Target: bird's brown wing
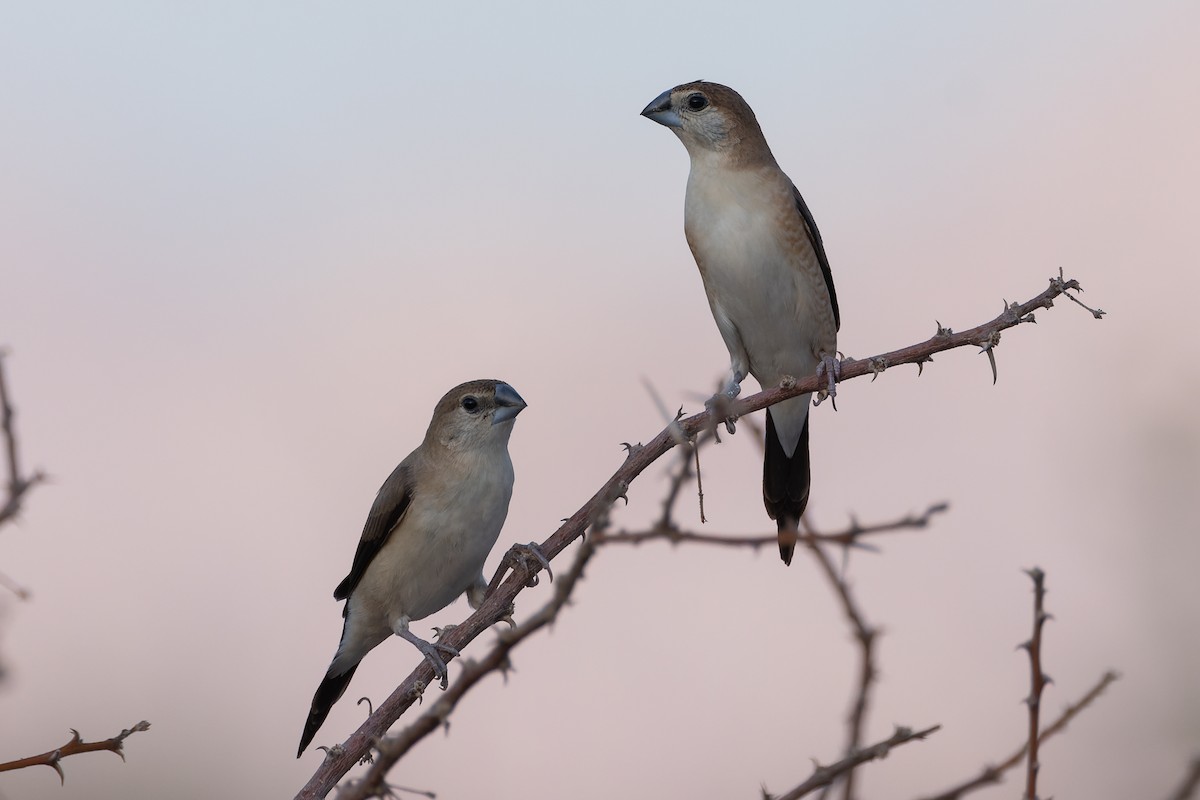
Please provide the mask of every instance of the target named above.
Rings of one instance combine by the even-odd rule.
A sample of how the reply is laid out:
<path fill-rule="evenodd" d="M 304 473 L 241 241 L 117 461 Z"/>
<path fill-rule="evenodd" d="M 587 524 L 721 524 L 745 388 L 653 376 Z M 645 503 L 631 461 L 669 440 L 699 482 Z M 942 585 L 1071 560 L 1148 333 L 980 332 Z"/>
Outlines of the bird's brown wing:
<path fill-rule="evenodd" d="M 334 599 L 341 600 L 348 598 L 362 578 L 370 563 L 383 547 L 408 510 L 413 497 L 413 487 L 407 463 L 401 463 L 386 480 L 379 491 L 370 511 L 349 573 L 334 591 Z"/>
<path fill-rule="evenodd" d="M 801 216 L 810 240 L 819 262 L 829 294 L 835 325 L 835 330 L 840 330 L 840 316 L 836 294 L 830 266 L 823 244 L 822 238 L 812 215 L 798 189 L 793 186 L 793 193 L 797 208 Z"/>

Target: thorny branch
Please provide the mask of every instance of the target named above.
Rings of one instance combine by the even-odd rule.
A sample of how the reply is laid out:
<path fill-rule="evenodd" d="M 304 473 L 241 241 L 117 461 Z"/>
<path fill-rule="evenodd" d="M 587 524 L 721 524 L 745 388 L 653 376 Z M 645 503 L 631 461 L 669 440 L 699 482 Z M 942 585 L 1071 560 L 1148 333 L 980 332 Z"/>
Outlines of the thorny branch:
<path fill-rule="evenodd" d="M 45 481 L 46 477 L 42 472 L 37 471 L 27 476 L 23 474 L 20 466 L 18 446 L 14 425 L 15 411 L 10 401 L 4 373 L 4 359 L 6 352 L 0 347 L 0 429 L 3 433 L 6 461 L 9 475 L 6 485 L 6 496 L 0 504 L 0 525 L 16 517 L 19 513 L 26 493 L 36 485 Z"/>
<path fill-rule="evenodd" d="M 1029 653 L 1031 676 L 1031 691 L 1026 701 L 1029 711 L 1029 728 L 1027 748 L 1027 776 L 1025 794 L 1025 800 L 1037 800 L 1037 776 L 1040 765 L 1038 761 L 1039 713 L 1042 693 L 1048 678 L 1041 669 L 1041 653 L 1042 631 L 1048 616 L 1044 611 L 1045 575 L 1041 569 L 1035 567 L 1027 572 L 1034 584 L 1034 601 L 1033 630 L 1031 638 L 1020 646 Z"/>
<path fill-rule="evenodd" d="M 1010 756 L 998 765 L 985 766 L 979 775 L 954 786 L 936 795 L 927 796 L 921 800 L 955 800 L 981 787 L 1001 782 L 1004 774 L 1018 765 L 1028 752 L 1028 742 L 1025 742 Z M 1118 674 L 1109 670 L 1101 678 L 1081 699 L 1066 708 L 1060 716 L 1049 726 L 1042 730 L 1038 738 L 1039 744 L 1065 729 L 1072 720 L 1095 700 L 1114 682 L 1120 678 Z"/>
<path fill-rule="evenodd" d="M 60 747 L 42 754 L 0 764 L 0 772 L 19 769 L 36 765 L 49 766 L 57 772 L 61 782 L 65 782 L 65 775 L 60 762 L 65 757 L 87 752 L 106 751 L 115 753 L 124 761 L 123 741 L 133 733 L 148 730 L 150 726 L 148 722 L 142 721 L 112 738 L 97 742 L 84 742 L 77 730 L 71 728 L 72 736 L 71 741 Z"/>
<path fill-rule="evenodd" d="M 631 445 L 625 461 L 597 492 L 538 547 L 551 560 L 592 527 L 605 525 L 612 504 L 619 498 L 625 498 L 632 482 L 648 467 L 680 442 L 687 442 L 707 430 L 714 430 L 725 414 L 713 409 L 671 423 L 646 445 Z M 841 382 L 869 374 L 876 375 L 894 365 L 927 363 L 933 354 L 968 345 L 994 347 L 1001 331 L 1033 320 L 1034 310 L 1052 307 L 1055 299 L 1067 292 L 1081 290 L 1076 279 L 1065 280 L 1061 276 L 1051 279 L 1049 287 L 1025 303 L 1006 303 L 1003 312 L 993 320 L 958 334 L 943 328 L 926 341 L 866 359 L 842 363 Z M 434 678 L 432 667 L 423 661 L 341 746 L 330 753 L 296 798 L 323 798 L 413 704 Z M 517 565 L 509 575 L 466 620 L 452 630 L 440 641 L 459 651 L 495 623 L 503 619 L 516 598 L 543 567 L 528 558 Z M 789 398 L 820 390 L 825 383 L 817 375 L 782 381 L 781 385 L 736 401 L 729 411 L 738 416 L 747 415 Z"/>
<path fill-rule="evenodd" d="M 771 800 L 796 800 L 819 788 L 829 786 L 842 775 L 848 775 L 858 766 L 869 761 L 885 758 L 893 747 L 915 740 L 923 740 L 931 734 L 940 729 L 941 725 L 936 725 L 918 732 L 898 726 L 892 737 L 863 749 L 856 750 L 855 753 L 832 765 L 816 767 L 811 777 L 779 798 L 763 794 Z"/>

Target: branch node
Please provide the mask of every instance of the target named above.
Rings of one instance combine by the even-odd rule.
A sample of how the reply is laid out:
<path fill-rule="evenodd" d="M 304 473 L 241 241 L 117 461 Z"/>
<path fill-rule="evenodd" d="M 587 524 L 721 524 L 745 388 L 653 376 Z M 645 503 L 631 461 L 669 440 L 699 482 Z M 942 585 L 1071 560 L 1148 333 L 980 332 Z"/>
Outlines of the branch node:
<path fill-rule="evenodd" d="M 874 382 L 876 378 L 888 368 L 888 363 L 885 357 L 877 356 L 870 359 L 868 363 L 868 368 L 872 375 L 871 381 Z M 918 365 L 920 370 L 920 361 Z"/>

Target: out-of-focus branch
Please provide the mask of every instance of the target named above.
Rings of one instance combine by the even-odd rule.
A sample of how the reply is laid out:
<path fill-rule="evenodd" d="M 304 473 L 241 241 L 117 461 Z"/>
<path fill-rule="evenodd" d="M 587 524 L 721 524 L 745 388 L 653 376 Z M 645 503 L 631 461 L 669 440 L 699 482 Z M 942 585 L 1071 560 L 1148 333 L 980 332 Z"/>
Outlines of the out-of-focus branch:
<path fill-rule="evenodd" d="M 337 800 L 356 800 L 385 795 L 387 773 L 416 743 L 446 723 L 461 698 L 488 674 L 509 669 L 509 654 L 517 645 L 542 628 L 553 623 L 559 612 L 567 603 L 585 567 L 597 549 L 593 540 L 585 540 L 577 552 L 571 568 L 556 578 L 554 596 L 548 603 L 519 625 L 502 633 L 490 651 L 481 660 L 467 659 L 459 677 L 423 715 L 396 735 L 389 736 L 379 743 L 373 764 L 361 780 L 352 781 L 337 792 Z"/>
<path fill-rule="evenodd" d="M 4 438 L 5 458 L 9 475 L 6 485 L 6 494 L 0 506 L 0 525 L 16 517 L 19 513 L 26 493 L 36 485 L 45 481 L 46 477 L 42 472 L 37 471 L 27 476 L 23 474 L 20 466 L 18 445 L 14 426 L 15 410 L 11 404 L 4 374 L 4 359 L 6 352 L 0 347 L 0 429 Z"/>
<path fill-rule="evenodd" d="M 941 728 L 940 724 L 920 731 L 898 727 L 892 737 L 865 748 L 859 750 L 840 761 L 828 766 L 817 766 L 810 778 L 783 795 L 776 797 L 763 794 L 773 800 L 796 800 L 817 789 L 831 785 L 838 778 L 851 772 L 858 766 L 869 761 L 886 757 L 892 748 L 914 740 L 922 740 Z"/>
<path fill-rule="evenodd" d="M 599 534 L 605 544 L 636 544 L 663 539 L 673 543 L 693 543 L 720 546 L 744 546 L 756 549 L 763 546 L 777 546 L 778 534 L 751 536 L 732 534 L 708 534 L 679 529 L 672 523 L 665 526 L 661 520 L 654 527 L 643 531 L 618 531 Z M 806 544 L 831 544 L 868 549 L 874 549 L 860 540 L 866 537 L 878 534 L 926 528 L 936 514 L 948 511 L 948 503 L 939 503 L 930 506 L 920 515 L 908 515 L 900 519 L 864 526 L 854 519 L 846 530 L 833 533 L 816 532 L 807 527 L 797 533 L 797 541 Z"/>
<path fill-rule="evenodd" d="M 865 622 L 863 615 L 846 582 L 839 573 L 828 555 L 817 542 L 809 542 L 808 547 L 838 597 L 845 616 L 853 631 L 860 648 L 860 665 L 858 683 L 847 724 L 848 735 L 844 752 L 849 757 L 857 753 L 862 740 L 862 730 L 869 701 L 870 689 L 877 675 L 874 659 L 874 642 L 876 630 Z M 843 798 L 851 800 L 853 791 L 854 766 L 844 771 L 843 782 Z"/>
<path fill-rule="evenodd" d="M 1188 771 L 1179 787 L 1171 794 L 1168 800 L 1189 800 L 1195 795 L 1198 788 L 1200 788 L 1200 755 L 1193 758 Z"/>
<path fill-rule="evenodd" d="M 25 587 L 21 585 L 4 573 L 0 571 L 0 585 L 12 592 L 19 600 L 28 600 L 31 595 L 30 591 Z"/>
<path fill-rule="evenodd" d="M 1039 715 L 1041 698 L 1047 679 L 1041 668 L 1041 643 L 1044 624 L 1048 617 L 1044 610 L 1045 576 L 1041 569 L 1035 567 L 1027 572 L 1034 584 L 1034 599 L 1033 631 L 1030 639 L 1020 646 L 1029 653 L 1031 676 L 1031 691 L 1026 701 L 1029 711 L 1029 728 L 1027 744 L 1027 774 L 1025 794 L 1025 800 L 1037 800 L 1037 777 L 1040 766 L 1038 761 Z"/>
<path fill-rule="evenodd" d="M 692 441 L 703 431 L 714 430 L 726 412 L 741 416 L 796 396 L 820 390 L 826 383 L 816 375 L 784 380 L 781 385 L 736 401 L 727 412 L 713 409 L 673 422 L 646 445 L 630 445 L 625 461 L 601 488 L 538 547 L 551 560 L 590 528 L 606 521 L 611 507 L 618 498 L 625 498 L 632 482 L 655 461 L 678 444 Z M 1061 276 L 1051 279 L 1049 287 L 1025 303 L 1006 303 L 1003 312 L 995 319 L 958 334 L 940 326 L 929 340 L 863 360 L 842 363 L 841 383 L 868 374 L 877 375 L 890 367 L 905 364 L 925 364 L 933 354 L 968 345 L 979 346 L 992 357 L 1002 331 L 1024 322 L 1033 322 L 1033 311 L 1052 307 L 1055 299 L 1069 291 L 1080 291 L 1077 280 L 1065 280 Z M 324 760 L 297 798 L 323 797 L 347 773 L 412 705 L 434 678 L 432 668 L 427 661 L 421 663 L 350 737 Z M 518 565 L 477 610 L 442 639 L 442 643 L 460 651 L 485 630 L 505 616 L 510 605 L 543 567 L 529 558 Z"/>
<path fill-rule="evenodd" d="M 135 732 L 148 730 L 150 726 L 148 722 L 142 721 L 125 730 L 116 736 L 106 740 L 88 743 L 83 741 L 77 730 L 71 728 L 72 736 L 71 741 L 60 747 L 42 754 L 0 764 L 0 772 L 19 769 L 36 765 L 49 766 L 57 772 L 61 782 L 65 782 L 65 775 L 60 762 L 65 757 L 87 752 L 106 751 L 116 753 L 124 762 L 123 741 Z"/>
<path fill-rule="evenodd" d="M 925 797 L 921 800 L 956 800 L 969 793 L 985 786 L 1000 783 L 1004 774 L 1018 765 L 1028 752 L 1028 742 L 1026 742 L 1010 756 L 998 765 L 984 767 L 979 775 L 954 786 L 938 794 Z M 1119 676 L 1116 672 L 1108 671 L 1101 678 L 1081 699 L 1066 708 L 1060 716 L 1050 725 L 1042 730 L 1038 738 L 1039 744 L 1065 729 L 1070 722 L 1102 694 Z"/>

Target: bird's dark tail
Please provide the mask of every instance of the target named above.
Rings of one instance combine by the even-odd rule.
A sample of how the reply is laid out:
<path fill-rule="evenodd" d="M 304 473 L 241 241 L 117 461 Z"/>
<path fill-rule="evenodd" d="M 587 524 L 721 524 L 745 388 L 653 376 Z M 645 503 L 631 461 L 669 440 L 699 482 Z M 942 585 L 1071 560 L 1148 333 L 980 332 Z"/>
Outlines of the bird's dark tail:
<path fill-rule="evenodd" d="M 304 729 L 296 758 L 300 757 L 326 719 L 332 707 L 345 691 L 358 666 L 356 663 L 340 675 L 331 675 L 327 673 L 315 693 L 312 704 Z"/>
<path fill-rule="evenodd" d="M 799 440 L 792 456 L 788 457 L 776 432 L 770 408 L 766 415 L 765 452 L 763 478 L 763 499 L 768 515 L 778 523 L 780 555 L 785 564 L 790 565 L 795 549 L 798 524 L 808 502 L 811 479 L 809 453 L 809 428 L 806 416 Z"/>

